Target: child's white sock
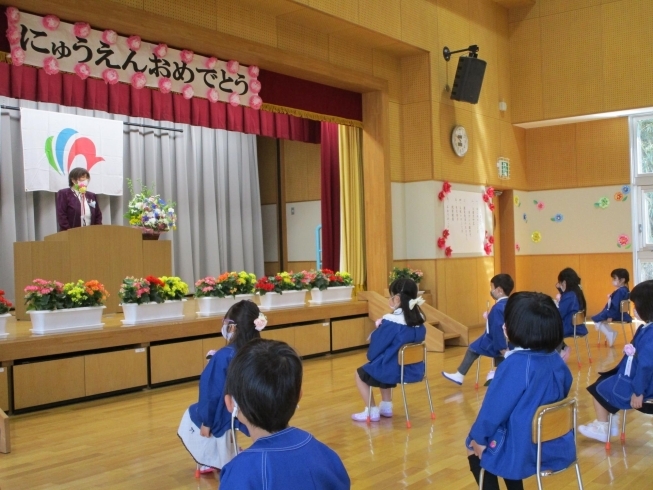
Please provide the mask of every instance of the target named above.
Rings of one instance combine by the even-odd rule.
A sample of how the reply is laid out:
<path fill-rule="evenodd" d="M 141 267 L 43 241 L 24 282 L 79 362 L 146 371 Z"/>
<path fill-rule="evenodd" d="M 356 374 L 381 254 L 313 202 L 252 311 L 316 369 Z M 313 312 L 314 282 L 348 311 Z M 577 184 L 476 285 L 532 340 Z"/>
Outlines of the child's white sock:
<path fill-rule="evenodd" d="M 381 416 L 386 417 L 392 417 L 393 413 L 393 405 L 391 401 L 381 401 L 379 405 L 379 412 Z"/>

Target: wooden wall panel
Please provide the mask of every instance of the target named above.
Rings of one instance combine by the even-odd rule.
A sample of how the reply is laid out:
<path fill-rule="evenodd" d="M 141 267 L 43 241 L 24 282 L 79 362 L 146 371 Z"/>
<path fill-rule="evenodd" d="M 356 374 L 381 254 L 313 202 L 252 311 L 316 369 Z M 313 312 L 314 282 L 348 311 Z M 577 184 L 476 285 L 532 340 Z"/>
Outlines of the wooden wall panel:
<path fill-rule="evenodd" d="M 9 410 L 9 393 L 8 370 L 10 368 L 4 367 L 0 367 L 0 409 L 6 412 L 10 411 Z"/>
<path fill-rule="evenodd" d="M 446 302 L 444 306 L 438 304 L 438 309 L 467 326 L 479 324 L 479 315 L 485 308 L 479 309 L 479 289 L 483 289 L 483 284 L 478 279 L 478 258 L 462 258 L 460 259 L 439 260 L 438 269 L 443 265 L 446 288 Z"/>
<path fill-rule="evenodd" d="M 553 126 L 526 130 L 527 175 L 530 188 L 538 190 L 577 187 L 576 170 L 576 138 L 574 125 L 565 125 L 561 126 Z"/>
<path fill-rule="evenodd" d="M 146 348 L 138 348 L 84 356 L 85 370 L 85 388 L 86 396 L 89 396 L 148 385 L 148 361 Z"/>
<path fill-rule="evenodd" d="M 490 308 L 493 304 L 493 301 L 489 293 L 491 288 L 490 283 L 491 278 L 495 275 L 494 258 L 492 257 L 483 257 L 476 260 L 477 269 L 476 280 L 478 284 L 477 293 L 477 302 L 475 306 L 476 313 L 475 320 L 471 325 L 477 325 L 484 324 L 483 312 L 487 311 L 488 307 L 488 301 Z"/>
<path fill-rule="evenodd" d="M 542 53 L 540 20 L 530 18 L 517 23 L 510 23 L 510 63 L 511 111 L 513 123 L 528 121 L 535 121 L 543 119 Z M 511 12 L 511 22 L 513 17 Z"/>
<path fill-rule="evenodd" d="M 585 187 L 627 183 L 630 182 L 630 165 L 629 130 L 628 119 L 626 117 L 576 124 L 577 183 L 579 187 Z"/>
<path fill-rule="evenodd" d="M 277 204 L 279 200 L 278 191 L 278 170 L 277 139 L 257 136 L 257 151 L 258 163 L 259 183 L 262 205 L 271 204 Z"/>
<path fill-rule="evenodd" d="M 294 348 L 300 356 L 305 356 L 329 352 L 331 341 L 330 322 L 328 321 L 294 327 Z"/>
<path fill-rule="evenodd" d="M 295 141 L 284 140 L 280 143 L 284 146 L 282 154 L 284 169 L 285 202 L 291 202 L 314 201 L 321 199 L 321 168 L 320 145 Z"/>
<path fill-rule="evenodd" d="M 216 29 L 217 25 L 217 21 L 216 8 L 217 0 L 185 0 L 181 2 L 177 0 L 142 0 L 144 10 L 154 13 L 177 19 L 195 25 L 212 29 Z"/>
<path fill-rule="evenodd" d="M 355 318 L 340 320 L 334 320 L 331 322 L 332 344 L 332 350 L 337 350 L 350 348 L 365 345 L 369 343 L 368 338 L 375 326 L 373 321 L 366 317 Z"/>
<path fill-rule="evenodd" d="M 153 241 L 142 240 L 143 254 L 143 276 L 151 275 L 159 277 L 172 275 L 172 242 L 167 240 Z"/>
<path fill-rule="evenodd" d="M 84 377 L 84 356 L 75 357 L 56 360 L 17 365 L 13 367 L 14 405 L 15 410 L 83 397 L 86 395 Z"/>
<path fill-rule="evenodd" d="M 202 358 L 207 353 L 203 351 L 203 344 L 202 340 L 192 340 L 194 341 L 179 342 L 168 344 L 152 346 L 150 349 L 150 359 L 151 383 L 153 384 L 191 377 L 200 375 L 203 368 Z"/>
<path fill-rule="evenodd" d="M 369 29 L 386 35 L 396 39 L 401 39 L 402 28 L 401 23 L 401 0 L 358 0 L 359 6 L 359 24 Z"/>
<path fill-rule="evenodd" d="M 326 61 L 329 59 L 329 36 L 325 33 L 307 26 L 297 24 L 277 17 L 278 47 L 284 51 L 312 57 Z"/>
<path fill-rule="evenodd" d="M 294 348 L 295 346 L 295 327 L 285 327 L 287 328 L 270 329 L 266 329 L 261 332 L 261 338 L 275 340 L 284 342 Z"/>

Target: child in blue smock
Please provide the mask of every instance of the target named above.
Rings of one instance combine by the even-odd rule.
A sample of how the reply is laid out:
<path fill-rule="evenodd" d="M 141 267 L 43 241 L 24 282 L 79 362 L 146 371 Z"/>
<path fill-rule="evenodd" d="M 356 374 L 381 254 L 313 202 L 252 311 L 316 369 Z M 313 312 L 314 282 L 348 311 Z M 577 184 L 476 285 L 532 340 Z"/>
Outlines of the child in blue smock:
<path fill-rule="evenodd" d="M 653 323 L 653 279 L 639 283 L 630 294 L 630 299 L 633 303 L 635 311 L 635 316 L 647 323 L 638 329 L 631 343 L 624 346 L 624 356 L 617 366 L 608 372 L 602 373 L 596 382 L 586 388 L 594 398 L 594 406 L 597 418 L 590 424 L 579 426 L 579 432 L 588 437 L 606 443 L 608 426 L 609 414 L 616 414 L 619 410 L 636 409 L 641 408 L 644 400 L 653 397 Z M 610 434 L 616 436 L 619 432 L 618 421 L 614 416 Z"/>
<path fill-rule="evenodd" d="M 560 296 L 558 302 L 558 307 L 563 323 L 564 338 L 573 337 L 574 333 L 573 316 L 580 311 L 586 311 L 586 301 L 580 285 L 581 279 L 575 271 L 571 268 L 565 268 L 559 273 L 556 288 L 559 292 Z M 587 327 L 583 324 L 576 327 L 576 336 L 582 337 L 588 334 Z M 561 355 L 566 362 L 569 355 L 569 347 L 563 342 L 561 347 Z"/>
<path fill-rule="evenodd" d="M 372 387 L 380 387 L 382 400 L 380 406 L 376 407 L 373 394 L 371 400 L 370 421 L 375 422 L 380 421 L 380 416 L 392 417 L 392 390 L 401 380 L 401 370 L 398 361 L 398 351 L 406 343 L 420 343 L 424 341 L 426 334 L 423 315 L 419 306 L 424 302 L 421 297 L 417 298 L 418 290 L 417 284 L 410 278 L 398 278 L 389 285 L 389 305 L 393 313 L 384 315 L 371 335 L 370 343 L 367 354 L 368 363 L 357 369 L 355 377 L 357 387 L 366 407 L 363 411 L 352 415 L 354 421 L 366 421 L 368 414 L 367 404 Z M 422 381 L 424 374 L 424 362 L 404 366 L 404 381 L 409 382 Z"/>
<path fill-rule="evenodd" d="M 441 372 L 445 378 L 461 386 L 465 376 L 479 356 L 485 356 L 494 358 L 496 368 L 504 360 L 503 356 L 508 347 L 503 331 L 504 319 L 504 313 L 506 302 L 514 287 L 514 282 L 509 274 L 497 274 L 490 281 L 490 295 L 496 301 L 487 318 L 485 332 L 469 346 L 463 360 L 455 373 Z"/>
<path fill-rule="evenodd" d="M 232 415 L 237 416 L 247 428 L 253 443 L 249 448 L 239 454 L 223 468 L 220 477 L 220 490 L 350 490 L 350 480 L 342 461 L 334 451 L 307 432 L 289 425 L 289 421 L 294 414 L 302 394 L 302 363 L 296 352 L 284 342 L 261 339 L 251 341 L 237 353 L 230 366 L 225 387 L 225 402 Z"/>
<path fill-rule="evenodd" d="M 564 338 L 561 317 L 554 302 L 547 294 L 529 292 L 518 292 L 507 300 L 505 311 L 505 327 L 508 340 L 515 348 L 506 353 L 504 362 L 498 367 L 492 383 L 489 387 L 478 415 L 466 440 L 470 469 L 478 482 L 481 468 L 485 469 L 484 490 L 499 490 L 497 475 L 503 478 L 509 490 L 523 490 L 522 480 L 536 473 L 537 446 L 532 440 L 532 419 L 539 406 L 557 402 L 567 398 L 572 382 L 572 375 L 556 350 Z M 542 467 L 554 471 L 564 469 L 577 458 L 573 430 L 563 436 L 542 444 Z"/>
<path fill-rule="evenodd" d="M 213 354 L 200 376 L 199 391 L 199 401 L 189 407 L 184 414 L 178 430 L 178 436 L 195 461 L 199 464 L 201 473 L 211 473 L 214 468 L 219 470 L 235 456 L 231 438 L 231 416 L 224 403 L 224 387 L 228 368 L 237 351 L 251 339 L 260 337 L 260 332 L 267 323 L 265 316 L 261 314 L 257 305 L 251 301 L 242 300 L 234 304 L 225 315 L 222 328 L 222 334 L 228 344 Z"/>
<path fill-rule="evenodd" d="M 617 332 L 609 326 L 611 321 L 621 321 L 621 311 L 620 307 L 621 301 L 629 299 L 629 290 L 628 286 L 629 280 L 629 272 L 625 269 L 620 268 L 611 271 L 612 284 L 616 290 L 608 296 L 608 302 L 602 311 L 596 315 L 592 317 L 597 331 L 603 332 L 606 337 L 609 346 L 612 347 L 617 336 Z M 631 323 L 632 319 L 628 313 L 624 313 L 624 320 Z"/>

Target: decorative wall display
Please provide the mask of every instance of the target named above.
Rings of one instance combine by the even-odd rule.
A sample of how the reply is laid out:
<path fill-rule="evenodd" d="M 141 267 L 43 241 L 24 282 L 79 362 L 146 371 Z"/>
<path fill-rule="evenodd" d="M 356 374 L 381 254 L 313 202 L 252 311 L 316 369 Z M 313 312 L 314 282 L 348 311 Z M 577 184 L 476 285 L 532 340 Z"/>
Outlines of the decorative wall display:
<path fill-rule="evenodd" d="M 545 206 L 544 202 L 536 200 L 533 201 L 533 202 L 538 210 L 542 211 L 545 207 Z"/>
<path fill-rule="evenodd" d="M 551 221 L 559 223 L 560 222 L 562 222 L 564 218 L 562 214 L 559 213 L 555 215 L 551 218 Z"/>
<path fill-rule="evenodd" d="M 531 235 L 531 239 L 533 243 L 540 243 L 542 239 L 542 234 L 538 231 L 534 231 Z"/>
<path fill-rule="evenodd" d="M 49 15 L 43 17 L 22 12 L 13 7 L 7 7 L 8 30 L 6 35 L 11 47 L 10 60 L 16 67 L 25 64 L 42 68 L 50 76 L 62 71 L 75 74 L 84 80 L 88 76 L 104 80 L 107 84 L 128 83 L 138 90 L 147 87 L 157 88 L 164 93 L 173 92 L 180 93 L 187 99 L 194 97 L 205 98 L 212 102 L 227 102 L 234 106 L 244 105 L 259 110 L 263 102 L 259 94 L 262 84 L 258 81 L 259 69 L 255 66 L 242 66 L 235 60 L 225 61 L 198 55 L 189 50 L 170 49 L 164 44 L 157 45 L 145 42 L 137 35 L 126 37 L 120 36 L 113 30 L 100 31 L 92 29 L 88 23 L 80 22 L 73 24 L 62 22 L 55 16 Z"/>
<path fill-rule="evenodd" d="M 617 245 L 619 248 L 630 249 L 632 244 L 631 244 L 629 236 L 625 234 L 621 234 L 618 236 Z"/>
<path fill-rule="evenodd" d="M 438 200 L 443 201 L 447 195 L 451 192 L 452 187 L 450 183 L 448 181 L 444 181 L 442 185 L 442 189 L 438 194 Z"/>
<path fill-rule="evenodd" d="M 605 209 L 609 207 L 610 201 L 608 197 L 601 197 L 598 201 L 594 203 L 594 208 Z"/>
<path fill-rule="evenodd" d="M 445 203 L 445 228 L 451 232 L 448 241 L 450 248 L 458 253 L 484 253 L 483 245 L 486 231 L 486 214 L 484 198 L 487 194 L 453 190 Z"/>

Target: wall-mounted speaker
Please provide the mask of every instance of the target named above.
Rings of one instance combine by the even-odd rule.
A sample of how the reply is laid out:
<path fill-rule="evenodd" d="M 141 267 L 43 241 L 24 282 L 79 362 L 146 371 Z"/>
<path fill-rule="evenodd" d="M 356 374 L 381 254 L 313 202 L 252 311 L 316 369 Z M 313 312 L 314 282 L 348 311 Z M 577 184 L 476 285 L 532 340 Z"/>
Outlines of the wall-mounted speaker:
<path fill-rule="evenodd" d="M 451 99 L 476 104 L 478 102 L 487 62 L 478 58 L 472 57 L 460 56 L 455 76 L 451 93 Z"/>

